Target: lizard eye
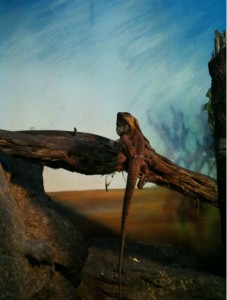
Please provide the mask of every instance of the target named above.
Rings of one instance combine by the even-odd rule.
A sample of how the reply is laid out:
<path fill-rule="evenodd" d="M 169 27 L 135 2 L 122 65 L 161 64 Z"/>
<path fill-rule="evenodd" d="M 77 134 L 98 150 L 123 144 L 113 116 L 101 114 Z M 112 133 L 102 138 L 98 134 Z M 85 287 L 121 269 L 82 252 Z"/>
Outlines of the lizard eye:
<path fill-rule="evenodd" d="M 122 134 L 127 134 L 130 130 L 129 126 L 127 125 L 129 124 L 118 124 L 118 126 L 116 128 L 117 134 L 120 136 L 124 135 Z"/>
<path fill-rule="evenodd" d="M 116 129 L 118 135 L 121 136 L 123 133 L 122 126 L 117 126 Z"/>

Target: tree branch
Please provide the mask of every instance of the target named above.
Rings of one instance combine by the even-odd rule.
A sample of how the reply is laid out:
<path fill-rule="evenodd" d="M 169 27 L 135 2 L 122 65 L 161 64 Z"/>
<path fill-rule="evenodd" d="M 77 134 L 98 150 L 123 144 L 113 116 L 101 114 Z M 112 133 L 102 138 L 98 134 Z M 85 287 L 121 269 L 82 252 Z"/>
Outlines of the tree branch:
<path fill-rule="evenodd" d="M 0 130 L 0 152 L 53 168 L 63 168 L 72 172 L 76 172 L 88 175 L 101 174 L 110 174 L 119 171 L 127 170 L 127 159 L 124 153 L 117 149 L 117 142 L 104 137 L 88 133 L 65 131 L 17 131 L 15 132 Z M 166 187 L 179 192 L 197 201 L 206 202 L 218 207 L 217 200 L 217 190 L 216 181 L 209 177 L 183 168 L 175 164 L 168 159 L 157 153 L 151 148 L 145 149 L 145 160 L 149 170 L 147 177 L 147 182 L 152 182 L 160 186 Z"/>

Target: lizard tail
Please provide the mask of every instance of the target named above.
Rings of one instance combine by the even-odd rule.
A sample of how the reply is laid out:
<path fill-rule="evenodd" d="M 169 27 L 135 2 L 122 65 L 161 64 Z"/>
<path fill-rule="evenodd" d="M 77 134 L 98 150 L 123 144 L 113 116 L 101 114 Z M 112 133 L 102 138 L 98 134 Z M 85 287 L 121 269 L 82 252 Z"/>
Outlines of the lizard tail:
<path fill-rule="evenodd" d="M 122 291 L 121 287 L 122 279 L 122 265 L 124 250 L 125 241 L 126 233 L 126 224 L 130 206 L 131 202 L 135 187 L 135 183 L 131 184 L 130 183 L 130 187 L 128 187 L 128 180 L 127 182 L 126 192 L 125 194 L 123 203 L 121 227 L 121 231 L 120 246 L 118 264 L 118 272 L 119 286 L 118 284 L 119 290 L 119 299 L 121 300 L 122 298 Z"/>

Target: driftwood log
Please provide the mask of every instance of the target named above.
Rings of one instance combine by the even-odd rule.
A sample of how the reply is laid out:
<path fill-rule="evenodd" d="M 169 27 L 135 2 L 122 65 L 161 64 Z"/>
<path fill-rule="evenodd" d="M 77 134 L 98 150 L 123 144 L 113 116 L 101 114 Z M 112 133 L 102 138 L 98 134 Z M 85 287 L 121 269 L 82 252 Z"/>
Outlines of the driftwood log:
<path fill-rule="evenodd" d="M 73 131 L 10 131 L 0 130 L 0 152 L 35 163 L 47 166 L 53 168 L 63 168 L 69 171 L 89 175 L 99 174 L 103 175 L 123 171 L 127 171 L 127 159 L 125 154 L 121 151 L 117 151 L 117 142 L 104 137 L 92 134 Z M 206 202 L 214 206 L 218 206 L 217 197 L 217 186 L 215 180 L 207 176 L 188 170 L 177 165 L 165 157 L 157 153 L 152 147 L 145 149 L 145 160 L 149 169 L 149 173 L 147 177 L 147 182 L 151 182 L 161 186 L 166 187 L 179 192 L 198 202 Z"/>

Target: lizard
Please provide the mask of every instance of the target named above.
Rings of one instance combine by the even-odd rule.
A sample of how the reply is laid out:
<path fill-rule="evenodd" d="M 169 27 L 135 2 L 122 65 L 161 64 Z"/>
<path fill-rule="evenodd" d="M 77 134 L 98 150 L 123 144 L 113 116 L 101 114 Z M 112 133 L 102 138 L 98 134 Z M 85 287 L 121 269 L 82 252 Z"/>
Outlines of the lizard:
<path fill-rule="evenodd" d="M 133 117 L 130 113 L 124 112 L 119 112 L 117 115 L 116 129 L 117 133 L 120 137 L 119 143 L 119 147 L 124 150 L 126 155 L 128 159 L 128 173 L 123 203 L 121 222 L 120 245 L 119 251 L 118 264 L 118 275 L 119 299 L 122 299 L 121 283 L 122 265 L 126 232 L 126 227 L 127 219 L 131 202 L 135 188 L 138 177 L 142 172 L 142 174 L 137 185 L 138 189 L 142 189 L 145 183 L 147 166 L 144 160 L 144 155 L 145 147 L 150 143 L 143 134 L 139 126 L 137 119 Z"/>

